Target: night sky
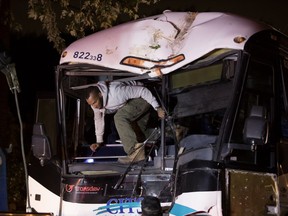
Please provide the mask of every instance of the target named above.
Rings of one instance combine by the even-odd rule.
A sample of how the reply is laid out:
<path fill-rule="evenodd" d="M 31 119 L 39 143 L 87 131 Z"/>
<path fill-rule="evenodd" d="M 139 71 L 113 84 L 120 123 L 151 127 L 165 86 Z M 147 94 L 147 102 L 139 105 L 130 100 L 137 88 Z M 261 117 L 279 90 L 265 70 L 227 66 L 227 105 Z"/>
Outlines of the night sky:
<path fill-rule="evenodd" d="M 239 1 L 227 0 L 164 0 L 154 5 L 142 7 L 142 14 L 149 15 L 155 15 L 163 12 L 164 10 L 181 11 L 208 12 L 208 11 L 215 12 L 229 12 L 234 13 L 245 16 L 262 21 L 273 26 L 287 34 L 288 34 L 288 15 L 287 11 L 288 5 L 288 0 L 243 0 Z M 41 32 L 41 27 L 38 21 L 36 23 L 33 19 L 28 19 L 27 14 L 27 1 L 11 0 L 11 10 L 16 11 L 15 15 L 15 19 L 17 20 L 25 26 L 25 32 L 30 33 Z"/>

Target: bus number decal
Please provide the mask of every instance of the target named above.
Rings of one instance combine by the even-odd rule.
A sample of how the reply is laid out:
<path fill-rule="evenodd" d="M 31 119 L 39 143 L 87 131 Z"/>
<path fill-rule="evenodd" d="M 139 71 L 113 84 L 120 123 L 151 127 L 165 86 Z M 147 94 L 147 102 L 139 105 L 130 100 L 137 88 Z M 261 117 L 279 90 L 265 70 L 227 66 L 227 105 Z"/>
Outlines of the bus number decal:
<path fill-rule="evenodd" d="M 75 51 L 73 55 L 73 58 L 82 59 L 90 60 L 95 61 L 102 61 L 102 59 L 103 55 L 101 54 L 93 55 L 92 56 L 90 52 L 83 52 Z"/>

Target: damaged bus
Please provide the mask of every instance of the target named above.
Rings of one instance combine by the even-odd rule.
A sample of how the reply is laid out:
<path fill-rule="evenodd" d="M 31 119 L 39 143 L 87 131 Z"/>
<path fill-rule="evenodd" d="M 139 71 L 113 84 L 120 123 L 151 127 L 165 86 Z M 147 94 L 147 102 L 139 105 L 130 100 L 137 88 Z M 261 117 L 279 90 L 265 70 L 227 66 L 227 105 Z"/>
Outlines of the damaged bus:
<path fill-rule="evenodd" d="M 29 180 L 29 202 L 36 212 L 51 212 L 56 216 L 76 216 L 141 215 L 141 200 L 148 195 L 158 197 L 165 214 L 177 216 L 192 215 L 226 216 L 241 215 L 288 215 L 288 190 L 287 183 L 288 161 L 288 39 L 284 34 L 269 26 L 234 14 L 215 12 L 176 12 L 166 11 L 161 14 L 125 23 L 93 34 L 76 41 L 66 48 L 63 52 L 55 73 L 56 89 L 56 101 L 43 99 L 38 101 L 37 118 L 33 130 L 31 149 L 28 166 Z M 95 134 L 92 109 L 87 105 L 83 91 L 90 85 L 94 85 L 99 81 L 119 81 L 124 82 L 139 81 L 153 92 L 160 104 L 165 108 L 166 118 L 160 121 L 152 112 L 149 125 L 150 134 L 145 141 L 146 161 L 124 165 L 117 162 L 118 158 L 126 156 L 113 124 L 113 114 L 106 114 L 105 145 L 93 154 L 88 146 L 95 141 Z M 58 117 L 52 124 L 53 112 Z"/>

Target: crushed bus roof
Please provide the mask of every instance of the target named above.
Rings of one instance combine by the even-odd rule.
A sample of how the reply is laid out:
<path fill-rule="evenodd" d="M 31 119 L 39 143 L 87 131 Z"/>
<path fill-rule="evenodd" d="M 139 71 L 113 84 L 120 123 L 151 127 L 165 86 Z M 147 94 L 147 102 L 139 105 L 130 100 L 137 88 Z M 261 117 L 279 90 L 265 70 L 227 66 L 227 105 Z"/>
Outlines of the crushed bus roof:
<path fill-rule="evenodd" d="M 169 73 L 188 64 L 217 49 L 234 49 L 239 50 L 243 49 L 246 42 L 252 35 L 260 31 L 271 28 L 270 27 L 243 17 L 227 13 L 211 12 L 200 13 L 190 12 L 178 12 L 164 11 L 163 14 L 158 15 L 125 23 L 93 34 L 76 41 L 66 48 L 61 55 L 60 64 L 85 64 L 96 65 L 100 67 L 113 69 L 121 71 L 126 71 L 137 74 L 144 74 L 148 73 L 150 77 L 154 77 Z"/>

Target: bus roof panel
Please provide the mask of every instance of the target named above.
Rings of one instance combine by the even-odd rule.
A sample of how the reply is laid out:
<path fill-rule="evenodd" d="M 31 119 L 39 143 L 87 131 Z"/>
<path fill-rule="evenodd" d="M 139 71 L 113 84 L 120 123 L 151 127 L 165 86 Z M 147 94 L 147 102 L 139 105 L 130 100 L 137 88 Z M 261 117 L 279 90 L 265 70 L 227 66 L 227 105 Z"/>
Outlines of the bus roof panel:
<path fill-rule="evenodd" d="M 83 63 L 130 72 L 138 74 L 149 73 L 151 77 L 169 73 L 200 58 L 211 51 L 224 48 L 231 49 L 243 49 L 246 41 L 254 34 L 269 27 L 242 17 L 226 13 L 208 12 L 204 13 L 184 12 L 177 12 L 165 11 L 163 14 L 133 21 L 116 26 L 93 34 L 78 40 L 73 43 L 64 50 L 60 60 L 60 64 L 75 63 Z M 240 39 L 236 42 L 235 38 Z"/>

